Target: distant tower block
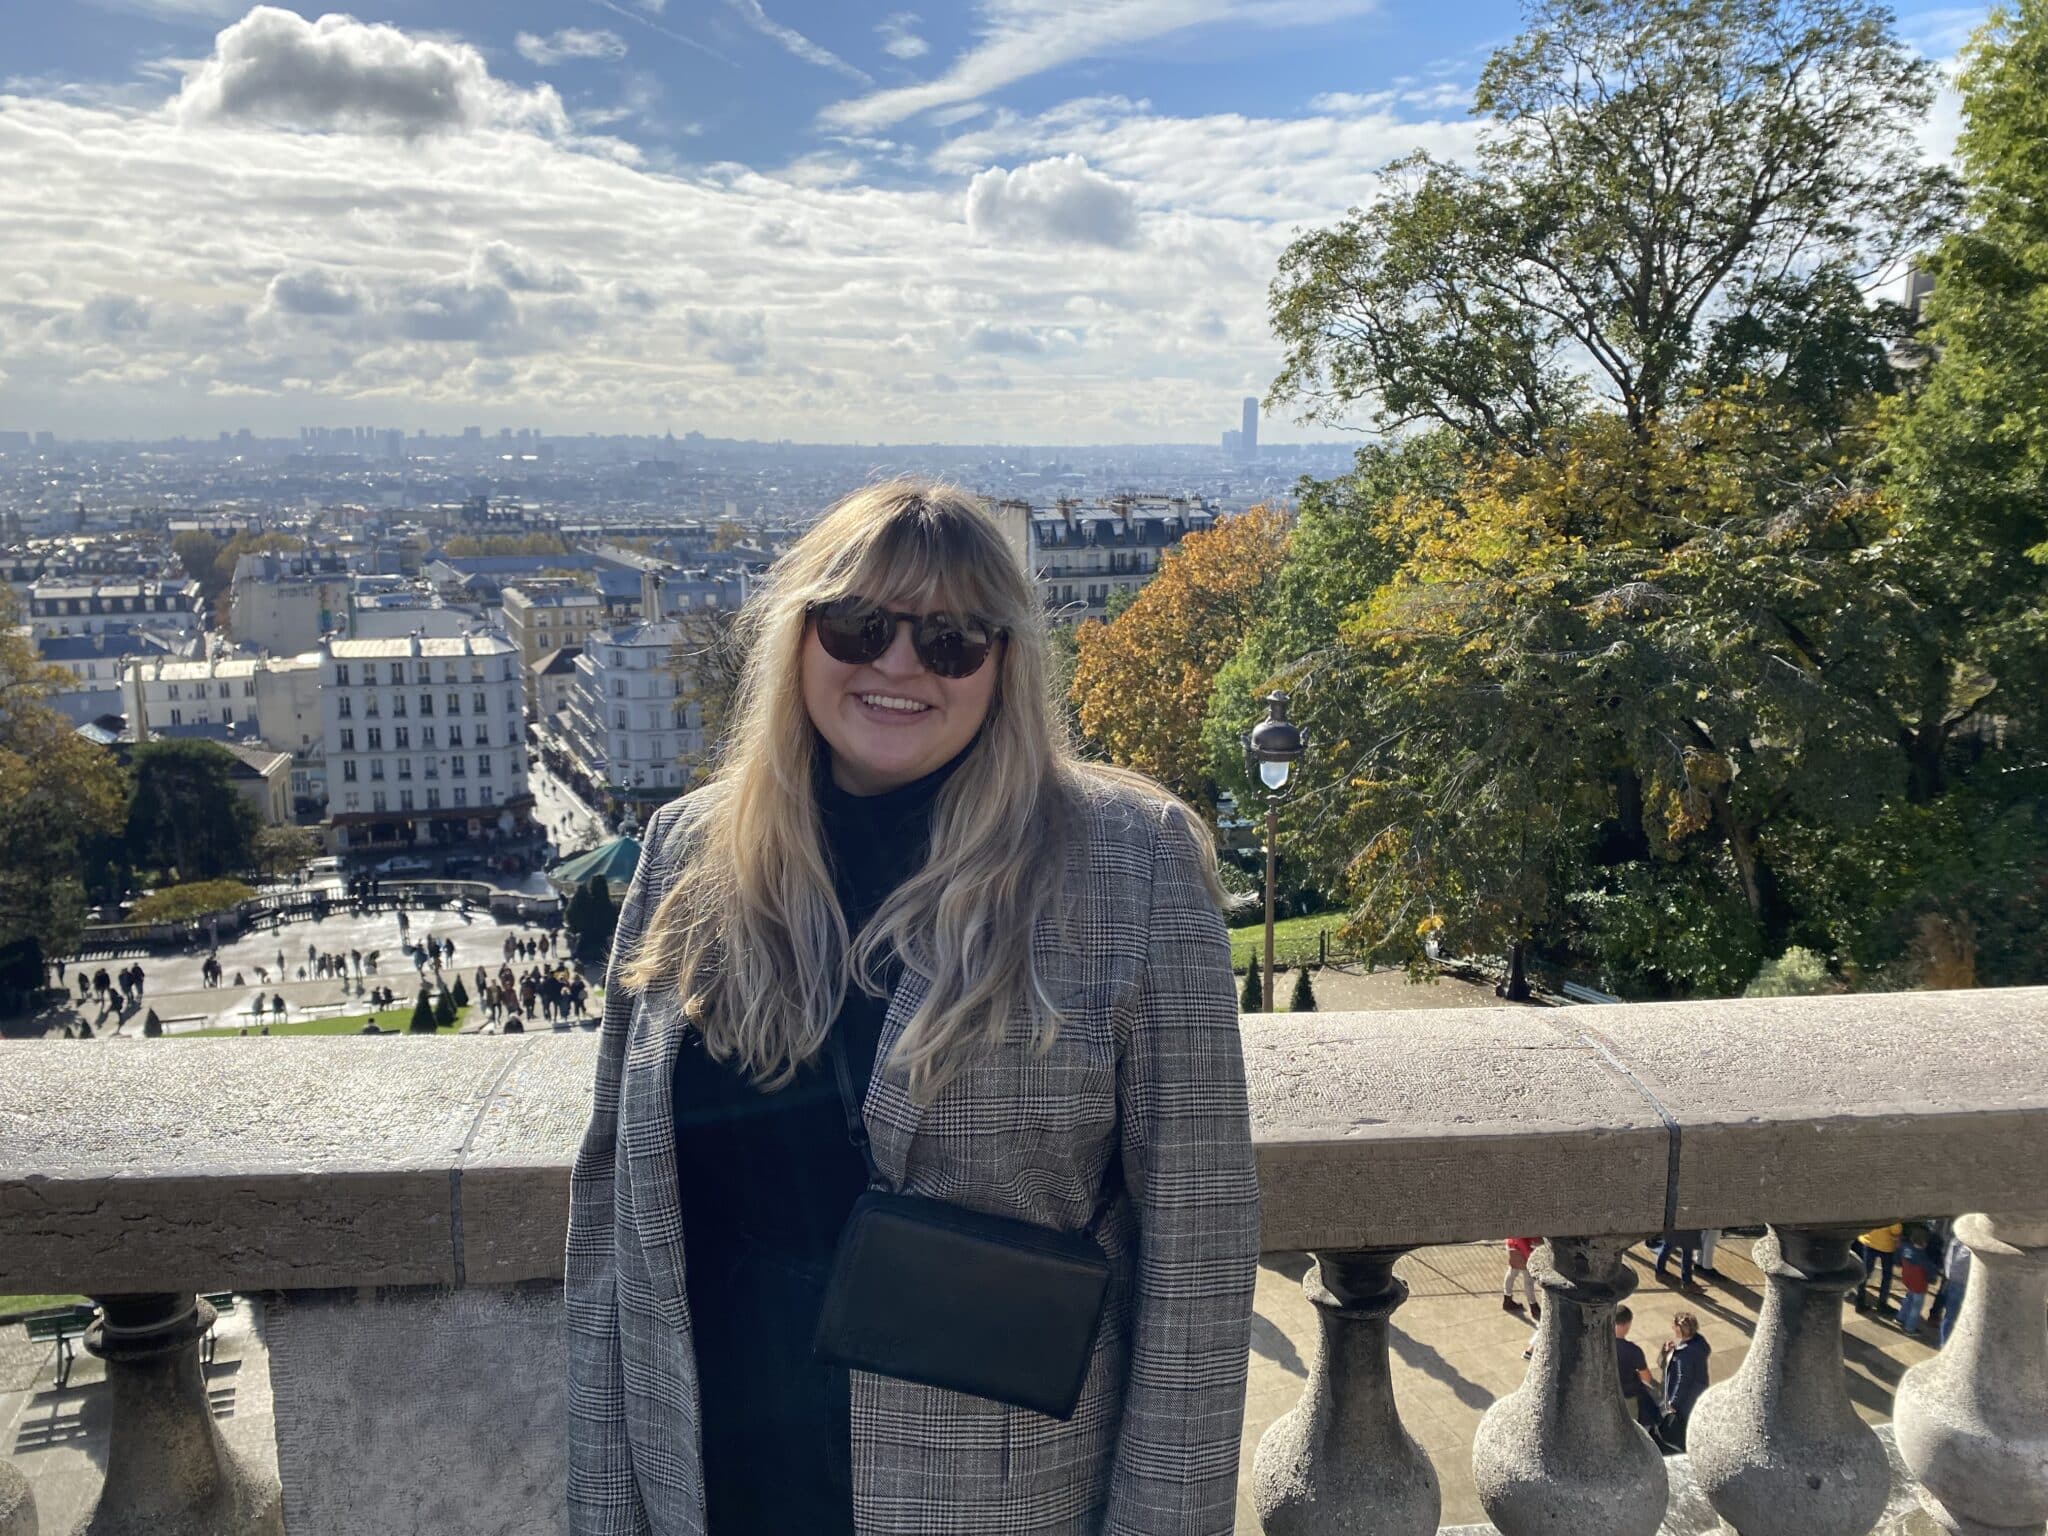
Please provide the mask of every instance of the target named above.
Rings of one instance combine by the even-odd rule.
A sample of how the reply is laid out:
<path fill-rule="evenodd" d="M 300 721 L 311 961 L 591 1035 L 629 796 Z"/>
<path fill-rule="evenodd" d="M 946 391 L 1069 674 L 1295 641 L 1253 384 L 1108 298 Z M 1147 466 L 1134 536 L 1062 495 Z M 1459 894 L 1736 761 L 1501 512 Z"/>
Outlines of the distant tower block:
<path fill-rule="evenodd" d="M 1247 459 L 1257 458 L 1258 452 L 1259 403 L 1256 397 L 1244 397 L 1242 404 L 1242 423 L 1240 437 L 1240 447 L 1243 457 Z"/>

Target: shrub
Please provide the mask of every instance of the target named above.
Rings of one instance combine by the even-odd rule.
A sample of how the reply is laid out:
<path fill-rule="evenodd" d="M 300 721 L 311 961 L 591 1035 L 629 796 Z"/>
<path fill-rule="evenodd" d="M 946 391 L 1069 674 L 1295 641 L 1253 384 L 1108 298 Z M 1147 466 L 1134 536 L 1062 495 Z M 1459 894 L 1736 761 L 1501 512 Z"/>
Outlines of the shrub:
<path fill-rule="evenodd" d="M 1311 1012 L 1317 1010 L 1317 1003 L 1312 986 L 1309 968 L 1304 965 L 1297 973 L 1289 1004 L 1290 1011 L 1299 1012 Z"/>
<path fill-rule="evenodd" d="M 1814 996 L 1840 992 L 1844 988 L 1828 971 L 1823 957 L 1810 950 L 1794 945 L 1776 959 L 1766 961 L 1744 991 L 1744 995 L 1750 997 Z"/>
<path fill-rule="evenodd" d="M 254 890 L 243 882 L 231 879 L 216 879 L 177 885 L 158 890 L 134 903 L 129 912 L 130 921 L 138 922 L 178 921 L 201 917 L 230 909 L 255 896 Z"/>
<path fill-rule="evenodd" d="M 423 987 L 418 994 L 409 1026 L 410 1032 L 431 1033 L 435 1030 L 434 1008 L 427 990 Z"/>
<path fill-rule="evenodd" d="M 1240 1001 L 1242 1011 L 1254 1012 L 1263 1009 L 1263 986 L 1260 965 L 1255 959 L 1247 968 Z"/>
<path fill-rule="evenodd" d="M 456 1007 L 450 991 L 444 988 L 440 993 L 433 1010 L 433 1022 L 438 1029 L 452 1029 L 457 1023 Z"/>
<path fill-rule="evenodd" d="M 454 1004 L 458 1009 L 467 1007 L 471 1000 L 462 979 L 459 975 L 455 979 L 451 991 Z"/>

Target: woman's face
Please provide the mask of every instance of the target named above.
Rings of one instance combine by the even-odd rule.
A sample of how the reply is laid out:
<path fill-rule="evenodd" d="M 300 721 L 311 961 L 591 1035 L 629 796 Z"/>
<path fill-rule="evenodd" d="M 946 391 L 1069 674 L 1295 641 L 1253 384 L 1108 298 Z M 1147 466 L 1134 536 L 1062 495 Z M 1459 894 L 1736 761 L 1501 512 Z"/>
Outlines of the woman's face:
<path fill-rule="evenodd" d="M 831 750 L 832 774 L 839 787 L 853 794 L 877 794 L 920 778 L 947 763 L 971 742 L 988 714 L 1002 653 L 1000 641 L 973 675 L 958 679 L 941 678 L 926 669 L 913 648 L 910 624 L 898 623 L 888 651 L 868 664 L 848 664 L 828 656 L 817 638 L 814 624 L 807 624 L 801 659 L 801 686 L 809 717 Z M 927 611 L 911 603 L 889 604 L 907 611 Z"/>

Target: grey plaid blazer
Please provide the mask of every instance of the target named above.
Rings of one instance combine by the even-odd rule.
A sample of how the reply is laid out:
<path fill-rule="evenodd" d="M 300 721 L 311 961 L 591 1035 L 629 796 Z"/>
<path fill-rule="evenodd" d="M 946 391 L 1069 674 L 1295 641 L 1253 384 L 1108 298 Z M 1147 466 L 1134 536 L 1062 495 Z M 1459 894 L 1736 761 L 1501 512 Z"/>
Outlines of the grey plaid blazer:
<path fill-rule="evenodd" d="M 1125 1182 L 1098 1232 L 1113 1265 L 1109 1301 L 1078 1409 L 1068 1423 L 975 1397 L 855 1371 L 850 1385 L 855 1521 L 861 1535 L 1225 1536 L 1232 1530 L 1258 1235 L 1258 1203 L 1227 932 L 1203 885 L 1196 843 L 1177 808 L 1122 787 L 1097 791 L 1066 905 L 1080 943 L 1062 942 L 1048 920 L 1034 936 L 1038 961 L 1068 1020 L 1046 1056 L 1009 1041 L 919 1107 L 894 1075 L 877 1069 L 863 1106 L 877 1164 L 897 1189 L 1071 1230 L 1085 1226 L 1115 1157 Z M 606 992 L 593 1113 L 574 1164 L 566 1259 L 570 1432 L 567 1498 L 571 1536 L 729 1536 L 706 1528 L 672 1111 L 672 1068 L 681 1032 L 675 998 L 637 998 L 613 983 Z M 689 837 L 687 799 L 657 814 L 617 930 L 613 970 L 667 890 Z M 927 985 L 906 967 L 888 1007 L 880 1051 L 885 1059 Z"/>

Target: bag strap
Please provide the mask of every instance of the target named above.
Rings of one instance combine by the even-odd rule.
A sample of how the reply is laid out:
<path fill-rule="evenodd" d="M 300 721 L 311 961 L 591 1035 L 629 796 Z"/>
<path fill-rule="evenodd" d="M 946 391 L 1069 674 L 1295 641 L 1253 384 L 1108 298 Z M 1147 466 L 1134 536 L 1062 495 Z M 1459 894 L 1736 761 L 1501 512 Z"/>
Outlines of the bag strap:
<path fill-rule="evenodd" d="M 833 1061 L 834 1073 L 851 1144 L 859 1151 L 868 1172 L 870 1188 L 887 1192 L 890 1186 L 875 1162 L 859 1098 L 855 1092 L 842 1031 L 835 1026 L 829 1032 L 827 1045 Z M 1120 1157 L 1112 1156 L 1099 1198 L 1083 1231 L 1092 1237 L 1110 1208 L 1123 1181 Z"/>

